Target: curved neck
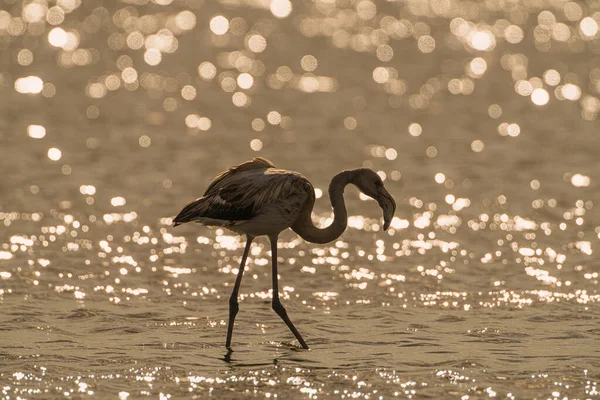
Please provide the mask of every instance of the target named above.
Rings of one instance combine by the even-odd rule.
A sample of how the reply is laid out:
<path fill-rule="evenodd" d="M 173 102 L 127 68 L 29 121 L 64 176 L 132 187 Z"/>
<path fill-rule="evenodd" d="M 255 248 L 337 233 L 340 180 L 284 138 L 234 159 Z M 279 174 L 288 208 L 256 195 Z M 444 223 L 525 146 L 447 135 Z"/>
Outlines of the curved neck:
<path fill-rule="evenodd" d="M 314 201 L 303 209 L 296 222 L 292 225 L 292 229 L 305 240 L 310 242 L 322 244 L 330 242 L 338 238 L 345 230 L 347 226 L 347 212 L 343 195 L 345 187 L 351 182 L 354 176 L 353 171 L 342 171 L 333 178 L 329 186 L 329 195 L 334 214 L 334 221 L 327 227 L 322 229 L 317 227 L 312 223 L 311 214 L 314 205 Z"/>

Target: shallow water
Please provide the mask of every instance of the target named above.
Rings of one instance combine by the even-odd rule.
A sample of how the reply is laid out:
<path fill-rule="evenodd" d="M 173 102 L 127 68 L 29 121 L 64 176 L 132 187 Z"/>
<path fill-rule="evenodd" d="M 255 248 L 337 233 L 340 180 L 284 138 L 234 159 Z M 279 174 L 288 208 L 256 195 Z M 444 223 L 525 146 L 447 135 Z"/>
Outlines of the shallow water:
<path fill-rule="evenodd" d="M 0 385 L 2 398 L 116 397 L 219 398 L 597 398 L 600 377 L 598 264 L 596 258 L 600 227 L 597 208 L 600 90 L 600 8 L 590 3 L 559 1 L 420 2 L 318 1 L 309 4 L 281 1 L 97 1 L 19 2 L 0 0 L 0 139 L 3 178 L 0 183 Z M 242 286 L 231 354 L 224 347 L 229 297 L 242 254 L 244 240 L 222 230 L 190 225 L 171 228 L 172 219 L 185 203 L 199 196 L 217 172 L 258 155 L 271 159 L 278 167 L 301 171 L 317 188 L 315 222 L 326 226 L 331 215 L 327 197 L 328 180 L 339 170 L 364 166 L 378 171 L 399 205 L 390 231 L 381 232 L 381 210 L 352 188 L 346 190 L 350 226 L 338 240 L 326 245 L 308 244 L 289 231 L 280 235 L 279 266 L 281 299 L 311 349 L 303 351 L 271 307 L 270 244 L 263 238 L 253 244 Z"/>

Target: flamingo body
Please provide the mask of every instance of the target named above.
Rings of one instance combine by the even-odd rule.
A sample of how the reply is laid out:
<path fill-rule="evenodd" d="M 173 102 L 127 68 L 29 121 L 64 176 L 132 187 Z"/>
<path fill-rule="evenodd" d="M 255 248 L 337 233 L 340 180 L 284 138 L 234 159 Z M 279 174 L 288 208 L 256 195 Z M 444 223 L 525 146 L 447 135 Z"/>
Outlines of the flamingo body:
<path fill-rule="evenodd" d="M 304 176 L 296 172 L 276 168 L 271 162 L 263 158 L 254 159 L 231 168 L 215 177 L 202 197 L 186 205 L 174 220 L 175 226 L 187 222 L 194 221 L 210 226 L 221 226 L 238 233 L 252 236 L 271 235 L 277 234 L 290 227 L 297 218 L 305 201 L 314 195 L 314 188 Z"/>

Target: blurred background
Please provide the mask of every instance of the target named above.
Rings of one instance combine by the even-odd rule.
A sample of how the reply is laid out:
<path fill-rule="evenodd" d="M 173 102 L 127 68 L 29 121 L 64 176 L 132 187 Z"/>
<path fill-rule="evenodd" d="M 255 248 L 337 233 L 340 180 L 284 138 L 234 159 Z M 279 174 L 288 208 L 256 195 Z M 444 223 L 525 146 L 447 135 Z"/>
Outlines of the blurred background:
<path fill-rule="evenodd" d="M 600 230 L 597 208 L 600 93 L 600 3 L 595 0 L 427 0 L 314 0 L 310 2 L 282 0 L 0 0 L 0 314 L 0 383 L 3 397 L 184 396 L 311 398 L 534 398 L 584 398 L 598 396 L 598 265 L 595 256 Z M 399 205 L 391 230 L 381 233 L 381 210 L 354 189 L 346 189 L 350 226 L 340 240 L 324 246 L 306 244 L 290 231 L 281 235 L 280 270 L 284 304 L 312 350 L 299 353 L 289 331 L 270 309 L 270 253 L 266 240 L 254 244 L 242 288 L 231 363 L 223 362 L 228 299 L 244 245 L 229 232 L 188 225 L 172 229 L 172 217 L 188 202 L 200 196 L 214 174 L 258 155 L 282 168 L 300 171 L 316 188 L 315 224 L 328 225 L 332 215 L 326 191 L 331 178 L 342 169 L 369 167 L 378 172 Z"/>

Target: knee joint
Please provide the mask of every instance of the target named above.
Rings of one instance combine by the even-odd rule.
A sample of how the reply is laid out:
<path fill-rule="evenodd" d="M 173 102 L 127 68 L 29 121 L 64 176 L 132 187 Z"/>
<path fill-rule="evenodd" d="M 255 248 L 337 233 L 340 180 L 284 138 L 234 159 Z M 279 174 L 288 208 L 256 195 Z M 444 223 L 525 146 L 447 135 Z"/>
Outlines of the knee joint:
<path fill-rule="evenodd" d="M 237 298 L 232 296 L 229 301 L 230 311 L 234 313 L 237 313 L 239 309 L 239 304 Z"/>
<path fill-rule="evenodd" d="M 278 301 L 274 301 L 272 304 L 272 307 L 275 312 L 279 315 L 283 315 L 286 314 L 286 311 L 282 304 Z"/>

